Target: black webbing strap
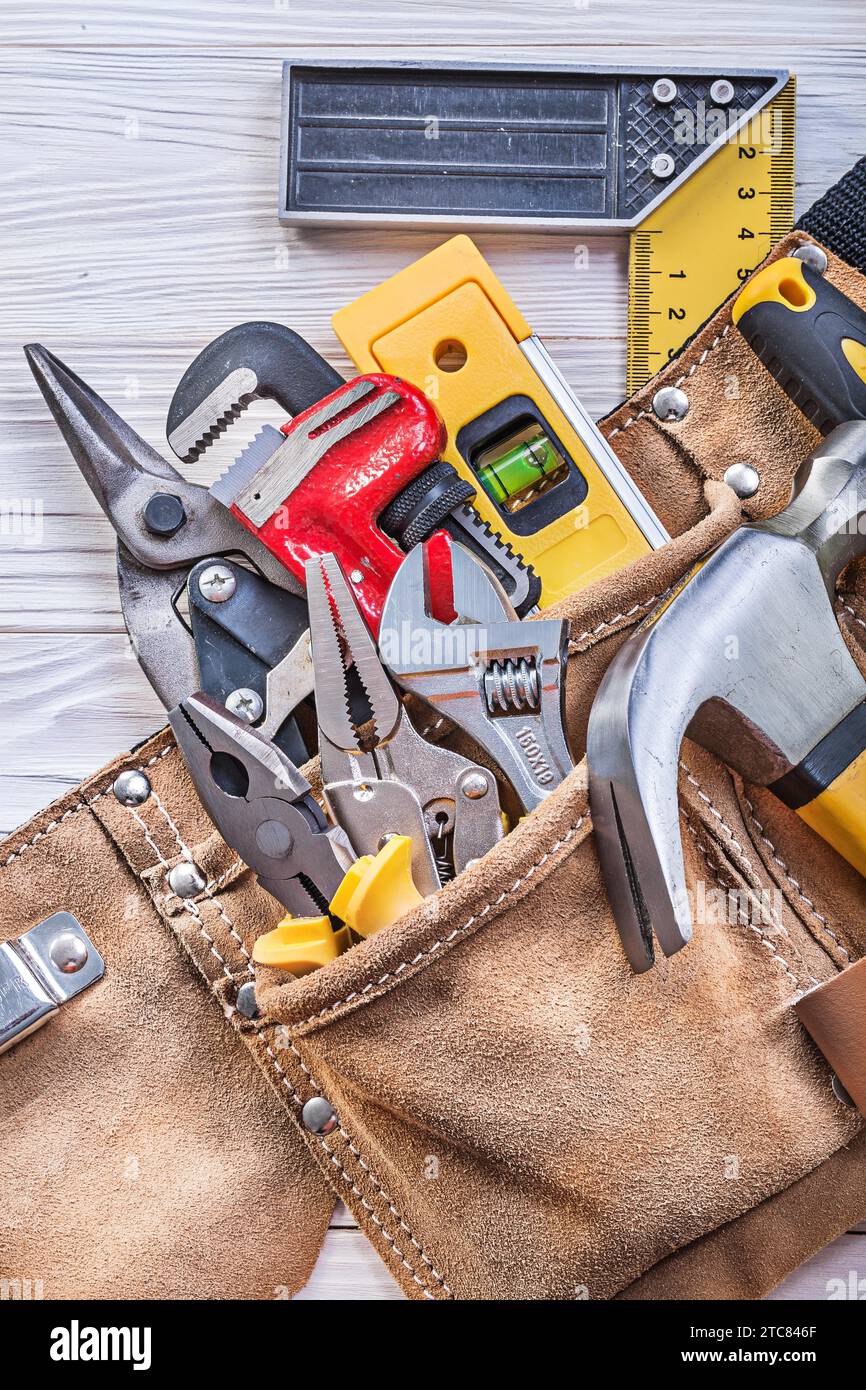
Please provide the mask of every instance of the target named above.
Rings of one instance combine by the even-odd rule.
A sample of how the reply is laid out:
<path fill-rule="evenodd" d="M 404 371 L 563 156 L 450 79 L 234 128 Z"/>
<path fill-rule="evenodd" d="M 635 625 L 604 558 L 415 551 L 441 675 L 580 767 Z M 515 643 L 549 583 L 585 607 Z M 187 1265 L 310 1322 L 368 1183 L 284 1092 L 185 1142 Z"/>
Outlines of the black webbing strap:
<path fill-rule="evenodd" d="M 862 273 L 866 275 L 866 158 L 865 156 L 804 214 L 796 225 L 814 237 L 837 256 Z"/>

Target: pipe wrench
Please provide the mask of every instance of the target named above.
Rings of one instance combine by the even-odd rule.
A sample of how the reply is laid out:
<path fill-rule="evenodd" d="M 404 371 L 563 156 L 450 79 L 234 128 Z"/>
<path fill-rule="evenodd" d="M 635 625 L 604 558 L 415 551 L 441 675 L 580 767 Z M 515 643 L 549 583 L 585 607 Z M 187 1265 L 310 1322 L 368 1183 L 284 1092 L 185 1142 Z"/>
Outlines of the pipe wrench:
<path fill-rule="evenodd" d="M 306 560 L 315 553 L 335 552 L 375 633 L 387 589 L 405 551 L 443 526 L 487 561 L 520 611 L 526 611 L 538 601 L 541 586 L 529 565 L 483 521 L 472 504 L 477 489 L 440 457 L 447 441 L 442 419 L 422 391 L 402 380 L 379 372 L 345 382 L 318 358 L 329 379 L 327 390 L 306 399 L 305 407 L 279 428 L 266 424 L 210 491 L 302 582 Z M 168 443 L 185 461 L 200 456 L 254 398 L 272 398 L 283 406 L 299 373 L 311 385 L 313 350 L 288 329 L 270 322 L 239 324 L 208 345 L 187 370 L 176 391 L 168 414 Z"/>
<path fill-rule="evenodd" d="M 203 487 L 188 482 L 82 380 L 43 346 L 33 343 L 24 349 L 30 368 L 82 474 L 117 534 L 117 572 L 124 620 L 138 660 L 166 708 L 173 709 L 184 697 L 201 688 L 257 722 L 264 715 L 264 728 L 296 762 L 306 761 L 307 752 L 291 711 L 313 687 L 308 655 L 306 607 L 296 581 L 271 553 Z M 184 617 L 180 604 L 189 595 L 189 619 Z"/>

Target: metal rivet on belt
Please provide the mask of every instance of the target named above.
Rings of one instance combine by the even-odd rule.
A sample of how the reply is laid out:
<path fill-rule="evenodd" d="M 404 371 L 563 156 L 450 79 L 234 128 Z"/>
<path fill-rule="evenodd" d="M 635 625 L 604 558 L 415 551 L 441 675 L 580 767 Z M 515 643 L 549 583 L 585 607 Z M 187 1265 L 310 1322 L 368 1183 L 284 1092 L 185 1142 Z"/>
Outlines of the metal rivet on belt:
<path fill-rule="evenodd" d="M 314 1097 L 306 1102 L 301 1113 L 302 1122 L 307 1130 L 318 1135 L 328 1135 L 338 1127 L 338 1119 L 332 1106 L 322 1097 Z"/>
<path fill-rule="evenodd" d="M 828 265 L 828 257 L 822 248 L 812 243 L 804 243 L 793 251 L 792 256 L 800 260 L 817 274 L 824 274 Z"/>
<path fill-rule="evenodd" d="M 81 970 L 88 960 L 88 948 L 82 937 L 71 931 L 61 931 L 52 939 L 48 949 L 49 958 L 54 966 L 63 974 L 74 974 Z"/>
<path fill-rule="evenodd" d="M 247 1019 L 254 1019 L 258 1013 L 258 1008 L 256 996 L 256 987 L 254 981 L 249 981 L 241 985 L 237 992 L 236 1005 L 238 1012 Z"/>
<path fill-rule="evenodd" d="M 171 889 L 177 896 L 184 899 L 191 898 L 203 891 L 206 885 L 206 879 L 199 867 L 191 861 L 184 860 L 175 865 L 170 871 L 168 877 L 168 882 Z"/>
<path fill-rule="evenodd" d="M 761 480 L 759 472 L 751 465 L 743 462 L 739 462 L 729 466 L 723 476 L 724 482 L 729 485 L 739 498 L 744 499 L 751 497 L 759 490 Z"/>
<path fill-rule="evenodd" d="M 113 784 L 112 790 L 117 800 L 123 805 L 129 807 L 138 806 L 146 802 L 151 793 L 151 784 L 146 775 L 141 771 L 129 770 L 120 773 Z"/>
<path fill-rule="evenodd" d="M 666 386 L 659 389 L 652 398 L 652 410 L 659 419 L 666 421 L 681 421 L 689 411 L 689 399 L 685 392 L 678 387 L 672 386 Z"/>

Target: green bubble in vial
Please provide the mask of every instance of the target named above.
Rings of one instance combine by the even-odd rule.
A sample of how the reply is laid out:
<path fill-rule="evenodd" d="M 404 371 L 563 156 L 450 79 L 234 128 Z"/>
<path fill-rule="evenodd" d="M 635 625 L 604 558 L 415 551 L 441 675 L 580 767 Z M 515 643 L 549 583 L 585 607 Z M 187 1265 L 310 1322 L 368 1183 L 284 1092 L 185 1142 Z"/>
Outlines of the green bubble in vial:
<path fill-rule="evenodd" d="M 562 466 L 562 460 L 554 445 L 542 431 L 538 434 L 508 449 L 500 456 L 491 460 L 479 469 L 479 479 L 487 492 L 496 502 L 503 503 L 530 488 Z"/>

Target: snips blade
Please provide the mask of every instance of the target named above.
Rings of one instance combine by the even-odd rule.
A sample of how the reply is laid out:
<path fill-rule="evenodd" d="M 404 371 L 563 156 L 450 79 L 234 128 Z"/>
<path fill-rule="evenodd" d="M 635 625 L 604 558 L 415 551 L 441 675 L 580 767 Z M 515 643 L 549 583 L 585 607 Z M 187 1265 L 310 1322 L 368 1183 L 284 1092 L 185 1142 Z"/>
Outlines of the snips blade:
<path fill-rule="evenodd" d="M 283 565 L 229 512 L 214 499 L 204 487 L 190 483 L 135 432 L 95 391 L 43 346 L 31 343 L 24 350 L 33 375 L 85 480 L 129 553 L 141 564 L 159 570 L 179 569 L 207 556 L 234 553 L 247 556 L 266 577 L 281 588 L 296 592 L 297 584 Z M 173 520 L 168 526 L 154 515 L 154 501 L 168 499 Z"/>

